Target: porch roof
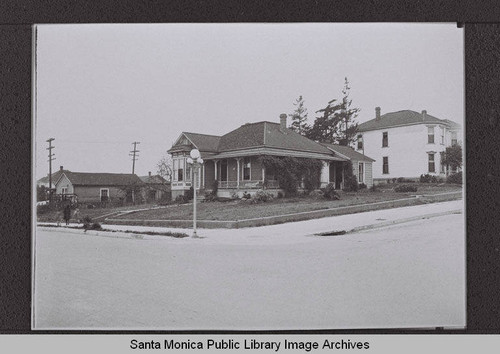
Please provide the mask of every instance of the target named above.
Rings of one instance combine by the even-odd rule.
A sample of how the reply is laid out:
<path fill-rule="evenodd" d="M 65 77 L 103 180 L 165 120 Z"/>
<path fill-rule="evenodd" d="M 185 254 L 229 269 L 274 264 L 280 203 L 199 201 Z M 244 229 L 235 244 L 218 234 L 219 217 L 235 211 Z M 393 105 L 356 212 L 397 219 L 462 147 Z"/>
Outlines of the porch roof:
<path fill-rule="evenodd" d="M 331 154 L 326 154 L 311 152 L 287 149 L 282 149 L 270 147 L 261 147 L 263 146 L 249 149 L 243 149 L 224 152 L 211 156 L 204 158 L 208 160 L 213 160 L 229 158 L 234 158 L 252 156 L 260 156 L 264 155 L 277 156 L 287 156 L 294 157 L 311 158 L 332 161 L 344 161 L 348 160 L 339 156 L 334 156 Z"/>
<path fill-rule="evenodd" d="M 335 144 L 326 143 L 322 143 L 322 145 L 323 145 L 331 150 L 336 154 L 347 158 L 348 159 L 352 161 L 357 161 L 374 162 L 375 160 L 367 156 L 357 152 L 355 150 L 348 146 L 343 146 Z"/>

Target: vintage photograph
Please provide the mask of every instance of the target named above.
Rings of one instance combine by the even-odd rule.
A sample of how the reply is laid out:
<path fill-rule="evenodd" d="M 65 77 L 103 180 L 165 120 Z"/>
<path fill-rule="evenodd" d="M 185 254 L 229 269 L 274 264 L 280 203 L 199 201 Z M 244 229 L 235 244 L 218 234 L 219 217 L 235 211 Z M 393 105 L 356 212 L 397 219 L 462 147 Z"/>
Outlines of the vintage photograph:
<path fill-rule="evenodd" d="M 463 29 L 452 23 L 267 23 L 187 24 L 73 24 L 35 26 L 33 65 L 33 203 L 34 207 L 32 329 L 153 330 L 270 330 L 466 328 L 466 270 L 464 185 L 464 56 Z"/>

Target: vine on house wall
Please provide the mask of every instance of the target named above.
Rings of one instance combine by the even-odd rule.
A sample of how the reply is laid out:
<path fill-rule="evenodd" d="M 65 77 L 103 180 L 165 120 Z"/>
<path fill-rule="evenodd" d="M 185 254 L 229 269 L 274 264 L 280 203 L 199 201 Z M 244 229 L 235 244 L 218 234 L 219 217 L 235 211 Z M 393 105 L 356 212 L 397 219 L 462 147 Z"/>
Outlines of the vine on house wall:
<path fill-rule="evenodd" d="M 320 160 L 305 158 L 286 157 L 266 156 L 260 157 L 260 161 L 267 171 L 274 171 L 274 174 L 280 186 L 288 196 L 296 194 L 301 181 L 303 181 L 305 189 L 309 191 L 319 188 L 322 165 Z"/>

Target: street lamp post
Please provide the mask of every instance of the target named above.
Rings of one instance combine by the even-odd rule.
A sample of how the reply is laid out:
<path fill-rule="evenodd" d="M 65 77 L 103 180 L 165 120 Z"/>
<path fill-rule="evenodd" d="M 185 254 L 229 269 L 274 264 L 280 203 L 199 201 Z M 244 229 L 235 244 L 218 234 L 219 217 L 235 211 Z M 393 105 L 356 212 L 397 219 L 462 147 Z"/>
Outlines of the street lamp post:
<path fill-rule="evenodd" d="M 193 174 L 192 173 L 193 181 L 193 233 L 192 238 L 198 238 L 197 232 L 196 223 L 196 210 L 197 202 L 196 187 L 197 173 L 200 169 L 203 163 L 203 159 L 201 158 L 199 150 L 193 148 L 190 152 L 190 157 L 185 161 L 192 166 Z"/>

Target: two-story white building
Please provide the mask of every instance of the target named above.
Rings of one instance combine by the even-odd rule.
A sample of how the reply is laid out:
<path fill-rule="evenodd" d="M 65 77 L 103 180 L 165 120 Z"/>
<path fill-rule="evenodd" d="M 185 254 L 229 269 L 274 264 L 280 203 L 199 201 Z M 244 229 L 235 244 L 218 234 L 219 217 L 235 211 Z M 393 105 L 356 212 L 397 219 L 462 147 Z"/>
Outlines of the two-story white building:
<path fill-rule="evenodd" d="M 451 172 L 441 163 L 446 147 L 461 143 L 461 126 L 453 121 L 437 118 L 429 114 L 424 110 L 420 113 L 409 110 L 388 113 L 381 115 L 380 107 L 376 107 L 375 118 L 363 123 L 358 126 L 358 137 L 355 150 L 376 159 L 373 163 L 373 179 L 376 184 L 390 179 L 402 177 L 410 179 L 417 179 L 423 174 L 427 174 L 444 177 Z"/>

